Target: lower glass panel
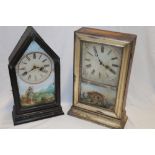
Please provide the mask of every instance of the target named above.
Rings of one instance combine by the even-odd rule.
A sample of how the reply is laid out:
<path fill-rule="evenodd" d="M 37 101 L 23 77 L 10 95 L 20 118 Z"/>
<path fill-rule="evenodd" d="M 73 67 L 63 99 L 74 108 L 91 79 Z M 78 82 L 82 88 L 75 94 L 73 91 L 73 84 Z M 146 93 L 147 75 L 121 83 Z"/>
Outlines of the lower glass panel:
<path fill-rule="evenodd" d="M 81 82 L 81 86 L 79 100 L 81 103 L 91 105 L 91 106 L 95 106 L 107 109 L 112 110 L 114 109 L 116 100 L 117 89 L 116 87 L 108 86 L 105 85 L 104 88 L 102 85 L 102 87 L 88 83 L 84 82 Z"/>

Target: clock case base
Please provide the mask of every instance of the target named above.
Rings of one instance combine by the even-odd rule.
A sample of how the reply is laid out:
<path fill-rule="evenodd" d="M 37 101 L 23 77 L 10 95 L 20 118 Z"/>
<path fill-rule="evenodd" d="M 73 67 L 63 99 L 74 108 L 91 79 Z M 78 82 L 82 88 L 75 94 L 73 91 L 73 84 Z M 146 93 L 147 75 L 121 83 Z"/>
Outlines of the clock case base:
<path fill-rule="evenodd" d="M 61 106 L 57 106 L 59 107 L 54 107 L 50 109 L 46 109 L 38 111 L 31 112 L 22 114 L 16 114 L 18 113 L 16 111 L 14 106 L 13 111 L 12 113 L 14 125 L 17 125 L 30 122 L 39 120 L 52 117 L 62 115 L 64 114 L 62 110 Z"/>
<path fill-rule="evenodd" d="M 124 128 L 128 118 L 126 114 L 126 113 L 125 111 L 121 119 L 118 119 L 114 118 L 98 113 L 97 113 L 87 110 L 82 109 L 78 107 L 72 106 L 73 107 L 69 110 L 68 115 L 76 117 L 82 119 L 93 122 L 100 125 L 116 129 L 122 129 Z"/>

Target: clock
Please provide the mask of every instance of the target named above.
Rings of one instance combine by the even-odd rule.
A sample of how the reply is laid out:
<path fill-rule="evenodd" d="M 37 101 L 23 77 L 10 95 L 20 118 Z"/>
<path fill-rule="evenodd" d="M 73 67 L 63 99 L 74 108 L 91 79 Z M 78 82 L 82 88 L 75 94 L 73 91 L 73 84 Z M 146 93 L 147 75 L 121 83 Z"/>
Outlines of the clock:
<path fill-rule="evenodd" d="M 22 36 L 20 40 L 11 54 L 9 58 L 9 69 L 10 77 L 12 88 L 14 100 L 13 117 L 14 125 L 16 125 L 29 122 L 46 118 L 56 116 L 64 114 L 63 113 L 60 103 L 60 59 L 57 55 L 43 40 L 36 31 L 32 27 L 28 27 Z"/>
<path fill-rule="evenodd" d="M 125 107 L 126 102 L 126 98 L 129 79 L 133 57 L 136 40 L 136 35 L 107 31 L 89 28 L 82 28 L 75 32 L 75 36 L 74 67 L 74 81 L 73 104 L 68 114 L 72 116 L 78 117 L 84 119 L 103 125 L 113 128 L 124 128 L 127 118 Z"/>

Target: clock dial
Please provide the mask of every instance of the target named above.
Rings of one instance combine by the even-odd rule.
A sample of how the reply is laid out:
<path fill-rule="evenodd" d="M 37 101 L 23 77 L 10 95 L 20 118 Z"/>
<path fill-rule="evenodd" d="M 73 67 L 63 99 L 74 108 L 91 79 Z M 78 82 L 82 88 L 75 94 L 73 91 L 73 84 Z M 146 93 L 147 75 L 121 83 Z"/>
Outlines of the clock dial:
<path fill-rule="evenodd" d="M 52 63 L 50 57 L 45 54 L 46 53 L 36 52 L 31 52 L 33 53 L 29 53 L 22 57 L 21 61 L 19 62 L 17 71 L 20 78 L 22 80 L 28 83 L 33 84 L 38 84 L 46 80 L 50 75 L 53 69 Z"/>
<path fill-rule="evenodd" d="M 117 86 L 119 75 L 121 64 L 122 51 L 121 48 L 117 48 L 117 47 L 100 44 L 85 42 L 83 42 L 82 49 L 82 78 L 86 80 L 90 80 L 90 81 L 104 84 L 113 86 Z"/>
<path fill-rule="evenodd" d="M 98 106 L 109 109 L 113 109 L 115 104 L 119 76 L 120 72 L 122 56 L 122 48 L 96 43 L 86 42 L 82 42 L 81 55 L 81 76 L 80 97 L 80 101 L 83 103 L 90 104 L 94 106 Z"/>

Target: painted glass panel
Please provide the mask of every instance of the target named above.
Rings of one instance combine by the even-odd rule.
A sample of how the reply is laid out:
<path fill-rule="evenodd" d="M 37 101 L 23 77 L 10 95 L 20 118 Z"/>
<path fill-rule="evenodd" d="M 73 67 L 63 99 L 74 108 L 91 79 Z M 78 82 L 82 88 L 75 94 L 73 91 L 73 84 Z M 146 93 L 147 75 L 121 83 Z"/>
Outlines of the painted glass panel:
<path fill-rule="evenodd" d="M 44 51 L 36 41 L 32 41 L 26 50 L 24 54 L 16 66 L 16 71 L 17 79 L 19 90 L 20 98 L 22 107 L 29 107 L 38 105 L 43 104 L 52 103 L 55 99 L 55 78 L 54 63 L 50 56 Z"/>

